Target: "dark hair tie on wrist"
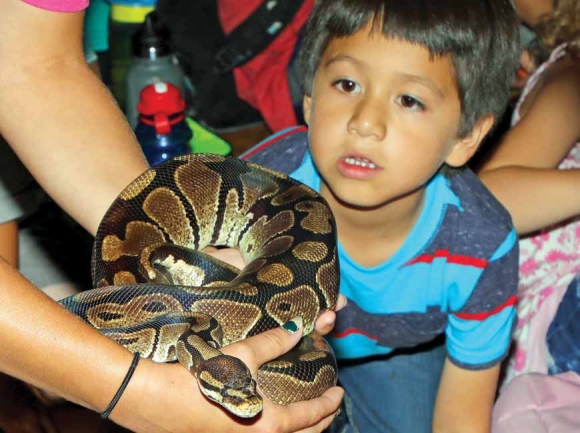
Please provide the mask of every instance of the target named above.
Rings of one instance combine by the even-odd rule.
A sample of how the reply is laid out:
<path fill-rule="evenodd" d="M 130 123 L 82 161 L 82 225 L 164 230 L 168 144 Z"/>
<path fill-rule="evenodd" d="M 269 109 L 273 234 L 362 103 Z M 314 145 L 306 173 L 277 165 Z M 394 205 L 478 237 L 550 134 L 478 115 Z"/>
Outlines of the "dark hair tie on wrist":
<path fill-rule="evenodd" d="M 126 375 L 121 385 L 113 398 L 105 410 L 101 414 L 101 419 L 107 419 L 115 407 L 126 388 L 135 370 L 137 365 L 140 358 L 140 353 L 138 352 L 134 354 L 132 362 Z"/>

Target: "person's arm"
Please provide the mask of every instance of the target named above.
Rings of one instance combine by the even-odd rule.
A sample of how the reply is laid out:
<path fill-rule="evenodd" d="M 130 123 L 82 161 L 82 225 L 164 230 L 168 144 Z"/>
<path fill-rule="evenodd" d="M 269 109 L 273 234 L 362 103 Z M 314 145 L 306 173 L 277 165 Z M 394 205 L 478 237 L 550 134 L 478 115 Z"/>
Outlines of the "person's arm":
<path fill-rule="evenodd" d="M 543 228 L 571 217 L 580 214 L 580 200 L 577 192 L 580 190 L 580 170 L 561 170 L 555 169 L 580 137 L 580 66 L 568 64 L 554 65 L 561 68 L 557 73 L 549 77 L 536 94 L 530 94 L 531 104 L 519 122 L 505 134 L 500 143 L 478 173 L 480 178 L 511 214 L 518 233 L 523 234 Z"/>
<path fill-rule="evenodd" d="M 146 162 L 125 119 L 109 92 L 86 65 L 81 46 L 82 13 L 59 13 L 43 11 L 17 0 L 0 0 L 0 131 L 40 183 L 59 204 L 90 232 L 94 233 L 108 206 L 125 186 L 147 168 Z M 72 315 L 33 286 L 0 258 L 0 294 L 3 306 L 0 312 L 0 370 L 97 411 L 101 411 L 108 405 L 128 370 L 133 355 Z M 268 405 L 253 426 L 238 422 L 216 408 L 202 397 L 192 375 L 179 365 L 156 364 L 143 359 L 112 415 L 113 420 L 135 431 L 295 431 L 300 430 L 318 432 L 329 424 L 340 402 L 342 391 L 336 387 L 320 398 L 287 407 Z M 228 352 L 237 354 L 250 364 L 278 355 L 295 343 L 298 336 L 284 335 L 277 329 L 227 348 Z"/>
<path fill-rule="evenodd" d="M 126 349 L 99 333 L 46 296 L 10 267 L 4 260 L 0 259 L 0 295 L 3 307 L 0 311 L 0 348 L 0 370 L 72 401 L 99 412 L 104 410 L 121 384 L 133 357 Z M 113 420 L 134 431 L 210 432 L 279 431 L 290 432 L 299 430 L 321 432 L 331 421 L 343 395 L 339 388 L 330 389 L 323 397 L 289 406 L 280 406 L 267 402 L 261 416 L 253 423 L 236 421 L 202 395 L 193 376 L 179 364 L 160 364 L 144 359 L 139 362 L 135 374 L 111 416 Z M 242 358 L 254 372 L 258 365 L 285 352 L 299 340 L 300 333 L 291 335 L 278 328 L 227 348 L 223 352 Z"/>
<path fill-rule="evenodd" d="M 18 0 L 0 0 L 2 10 L 0 21 L 0 131 L 30 171 L 52 198 L 92 234 L 111 202 L 128 183 L 149 167 L 127 122 L 107 88 L 89 68 L 85 62 L 82 46 L 82 13 L 60 13 L 41 10 Z"/>
<path fill-rule="evenodd" d="M 3 257 L 11 266 L 16 267 L 18 266 L 18 254 L 19 250 L 18 239 L 18 224 L 17 219 L 0 223 L 0 257 Z"/>
<path fill-rule="evenodd" d="M 447 359 L 444 366 L 435 406 L 433 425 L 433 433 L 489 433 L 491 429 L 491 422 L 492 412 L 500 368 L 499 364 L 489 369 L 473 371 L 460 368 Z"/>

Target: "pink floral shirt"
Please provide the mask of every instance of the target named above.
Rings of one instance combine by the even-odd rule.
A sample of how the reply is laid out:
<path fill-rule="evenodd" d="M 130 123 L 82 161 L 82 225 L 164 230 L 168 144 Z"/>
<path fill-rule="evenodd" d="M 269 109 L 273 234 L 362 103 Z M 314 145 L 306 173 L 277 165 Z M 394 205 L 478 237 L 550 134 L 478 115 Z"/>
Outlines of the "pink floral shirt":
<path fill-rule="evenodd" d="M 580 269 L 580 216 L 569 221 L 520 240 L 520 267 L 517 308 L 518 324 L 514 334 L 514 351 L 507 365 L 505 378 L 502 384 L 503 389 L 514 377 L 524 373 L 547 373 L 550 360 L 546 342 L 546 333 L 561 300 L 568 286 Z M 520 107 L 547 69 L 566 55 L 565 45 L 561 45 L 552 52 L 549 59 L 538 68 L 528 80 L 512 116 L 512 126 L 520 122 Z M 580 168 L 580 143 L 579 141 L 557 167 L 564 169 Z"/>

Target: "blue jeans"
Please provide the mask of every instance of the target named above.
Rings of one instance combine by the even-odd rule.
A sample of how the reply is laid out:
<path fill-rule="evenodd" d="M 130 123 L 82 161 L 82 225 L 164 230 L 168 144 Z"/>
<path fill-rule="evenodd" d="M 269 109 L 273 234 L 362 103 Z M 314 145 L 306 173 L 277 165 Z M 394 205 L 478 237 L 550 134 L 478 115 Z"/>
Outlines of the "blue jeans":
<path fill-rule="evenodd" d="M 326 433 L 431 433 L 431 426 L 435 401 L 446 353 L 445 345 L 440 341 L 423 348 L 357 362 L 339 364 L 339 382 L 346 392 L 341 412 Z"/>
<path fill-rule="evenodd" d="M 549 366 L 549 370 L 550 374 L 556 374 L 570 371 L 574 371 L 580 374 L 580 276 L 579 273 L 570 284 L 566 291 L 547 332 L 547 346 L 553 361 Z"/>

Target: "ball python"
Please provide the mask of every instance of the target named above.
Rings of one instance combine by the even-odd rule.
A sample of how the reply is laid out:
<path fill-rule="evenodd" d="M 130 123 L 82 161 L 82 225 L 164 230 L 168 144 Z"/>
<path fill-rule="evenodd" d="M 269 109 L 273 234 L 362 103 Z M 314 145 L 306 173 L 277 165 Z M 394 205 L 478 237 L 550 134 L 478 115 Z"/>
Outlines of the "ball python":
<path fill-rule="evenodd" d="M 336 363 L 331 349 L 323 338 L 312 329 L 320 312 L 334 307 L 337 300 L 339 278 L 335 222 L 326 201 L 313 190 L 281 173 L 236 158 L 205 154 L 194 154 L 174 158 L 145 171 L 116 198 L 99 225 L 92 252 L 92 274 L 93 288 L 61 301 L 65 308 L 129 350 L 157 362 L 179 362 L 195 376 L 203 394 L 235 415 L 246 418 L 256 416 L 262 409 L 261 393 L 276 403 L 285 404 L 317 397 L 337 382 Z M 303 319 L 305 336 L 295 348 L 283 356 L 261 366 L 255 381 L 242 361 L 219 352 L 221 347 L 280 325 L 297 316 Z M 239 248 L 247 264 L 241 271 L 201 252 L 207 246 Z"/>

